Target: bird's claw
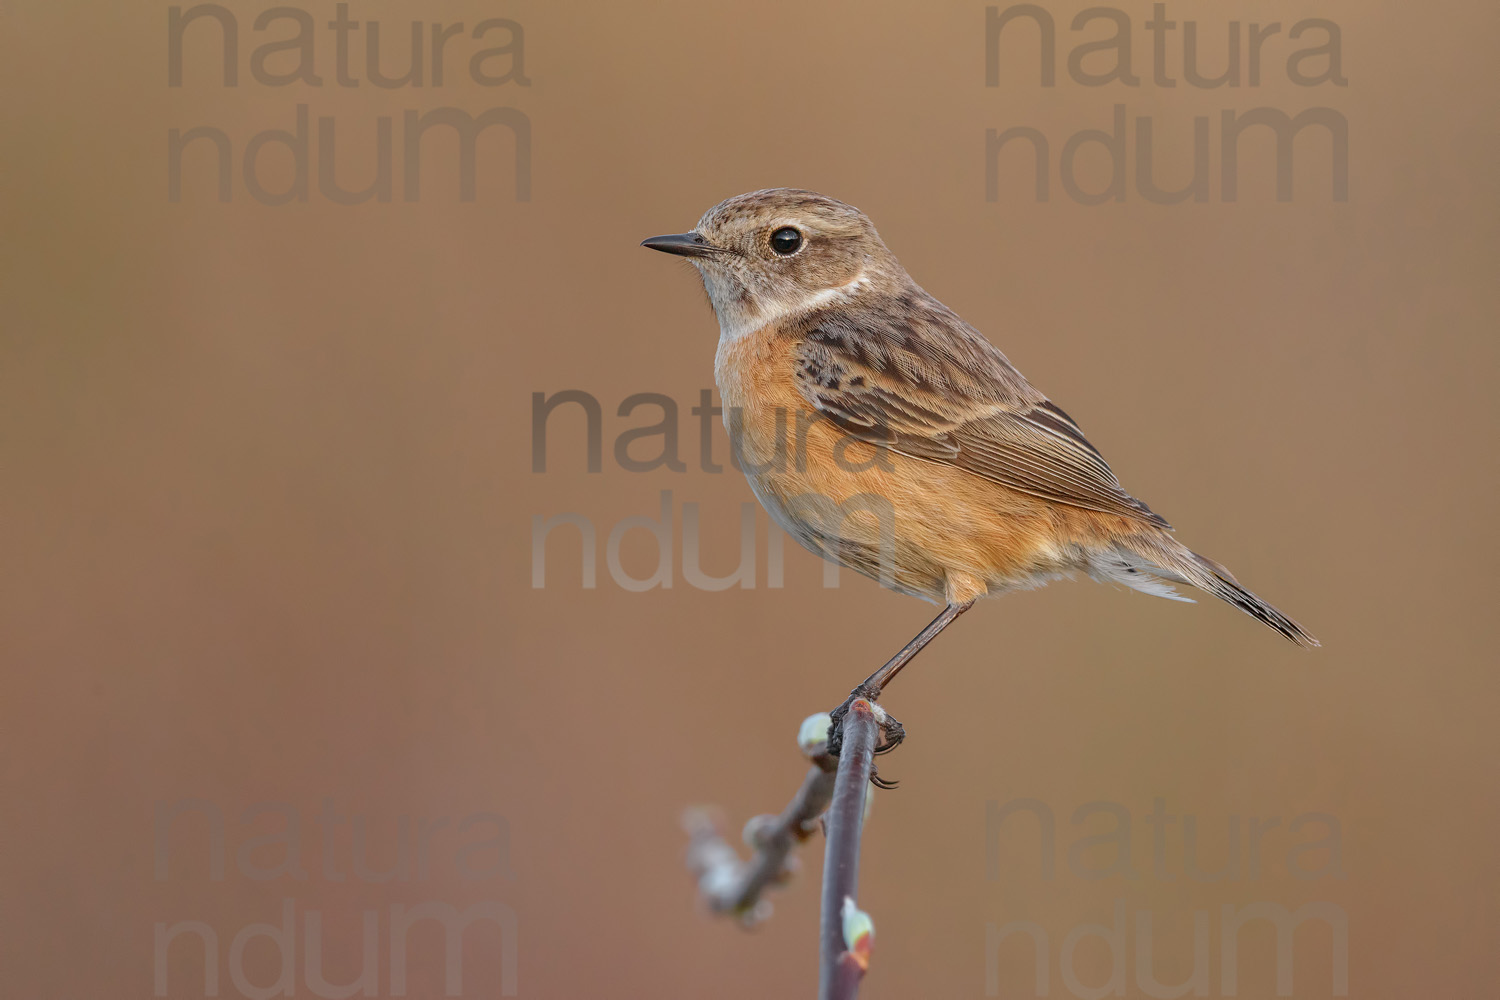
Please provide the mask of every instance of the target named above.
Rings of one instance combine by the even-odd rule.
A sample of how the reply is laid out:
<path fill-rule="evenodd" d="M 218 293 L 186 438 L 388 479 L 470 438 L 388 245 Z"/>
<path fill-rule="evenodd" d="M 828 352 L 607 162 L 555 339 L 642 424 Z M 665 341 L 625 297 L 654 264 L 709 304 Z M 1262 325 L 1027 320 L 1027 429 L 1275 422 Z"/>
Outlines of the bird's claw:
<path fill-rule="evenodd" d="M 899 721 L 888 714 L 881 725 L 882 739 L 874 749 L 874 755 L 882 755 L 896 749 L 905 739 L 905 730 Z"/>
<path fill-rule="evenodd" d="M 837 759 L 842 748 L 843 722 L 855 700 L 861 698 L 872 701 L 880 692 L 867 692 L 863 685 L 853 690 L 844 703 L 830 713 L 831 719 L 827 741 L 827 753 Z M 883 755 L 897 748 L 905 739 L 905 730 L 900 722 L 886 711 L 880 723 L 881 737 L 873 751 L 874 755 Z M 877 788 L 888 789 L 897 787 L 897 782 L 879 777 L 872 765 L 871 781 Z"/>

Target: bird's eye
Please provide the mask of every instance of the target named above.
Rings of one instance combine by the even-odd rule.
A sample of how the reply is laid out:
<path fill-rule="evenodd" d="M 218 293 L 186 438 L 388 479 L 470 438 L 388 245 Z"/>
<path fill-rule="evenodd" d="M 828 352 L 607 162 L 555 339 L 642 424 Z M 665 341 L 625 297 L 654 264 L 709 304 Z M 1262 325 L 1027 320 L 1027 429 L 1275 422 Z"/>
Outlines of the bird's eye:
<path fill-rule="evenodd" d="M 770 243 L 772 250 L 776 253 L 783 256 L 789 256 L 796 253 L 801 247 L 803 243 L 803 236 L 796 228 L 788 226 L 779 228 L 771 234 Z"/>

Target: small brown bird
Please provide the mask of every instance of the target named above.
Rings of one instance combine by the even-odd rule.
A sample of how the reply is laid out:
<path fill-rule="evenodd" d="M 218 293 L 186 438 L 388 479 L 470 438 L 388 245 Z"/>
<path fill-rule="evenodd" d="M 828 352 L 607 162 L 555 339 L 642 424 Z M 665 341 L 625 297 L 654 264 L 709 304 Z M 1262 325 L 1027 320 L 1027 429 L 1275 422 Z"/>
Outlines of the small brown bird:
<path fill-rule="evenodd" d="M 1077 571 L 1151 594 L 1181 600 L 1171 585 L 1187 584 L 1227 601 L 1301 646 L 1319 645 L 1300 625 L 1241 586 L 1226 568 L 1178 543 L 1165 520 L 1127 492 L 1073 420 L 1027 381 L 983 336 L 912 280 L 860 210 L 812 191 L 770 188 L 730 198 L 709 210 L 690 233 L 649 238 L 641 245 L 688 258 L 698 269 L 721 326 L 715 375 L 732 441 L 754 493 L 773 518 L 805 547 L 901 591 L 946 605 L 940 616 L 855 692 L 873 697 L 926 643 L 981 596 L 1037 586 Z"/>

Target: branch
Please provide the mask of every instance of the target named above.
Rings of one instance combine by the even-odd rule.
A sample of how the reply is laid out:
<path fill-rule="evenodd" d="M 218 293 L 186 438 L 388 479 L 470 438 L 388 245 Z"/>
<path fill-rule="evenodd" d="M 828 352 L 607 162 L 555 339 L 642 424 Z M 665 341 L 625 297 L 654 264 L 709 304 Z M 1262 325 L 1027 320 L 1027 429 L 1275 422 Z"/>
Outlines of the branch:
<path fill-rule="evenodd" d="M 742 860 L 734 848 L 724 840 L 708 810 L 688 809 L 682 823 L 690 836 L 687 865 L 697 878 L 699 893 L 713 912 L 732 914 L 748 927 L 767 919 L 772 904 L 761 897 L 768 887 L 786 883 L 795 872 L 797 860 L 791 851 L 811 835 L 835 794 L 835 770 L 839 762 L 826 751 L 831 716 L 823 712 L 805 719 L 798 734 L 799 746 L 812 763 L 800 788 L 781 814 L 755 816 L 746 825 L 742 838 L 754 853 L 748 861 Z"/>
<path fill-rule="evenodd" d="M 859 853 L 869 784 L 873 769 L 873 755 L 886 713 L 879 706 L 861 697 L 853 700 L 843 721 L 842 743 L 832 800 L 826 823 L 827 841 L 823 878 L 820 941 L 820 1000 L 852 1000 L 868 965 L 874 927 L 868 915 L 857 908 Z"/>

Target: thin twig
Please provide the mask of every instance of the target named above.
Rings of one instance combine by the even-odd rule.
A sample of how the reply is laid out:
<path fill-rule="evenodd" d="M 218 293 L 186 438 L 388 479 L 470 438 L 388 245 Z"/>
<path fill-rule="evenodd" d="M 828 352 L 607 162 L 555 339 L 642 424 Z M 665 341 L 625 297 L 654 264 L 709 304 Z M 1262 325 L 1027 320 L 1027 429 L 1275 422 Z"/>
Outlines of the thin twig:
<path fill-rule="evenodd" d="M 832 800 L 826 820 L 827 841 L 823 879 L 820 939 L 820 1000 L 849 1000 L 855 996 L 868 962 L 873 931 L 868 916 L 857 908 L 858 869 L 865 803 L 873 767 L 873 756 L 885 713 L 879 706 L 863 698 L 854 699 L 843 721 L 843 737 Z"/>
<path fill-rule="evenodd" d="M 770 902 L 762 897 L 768 887 L 786 882 L 795 870 L 796 859 L 791 851 L 812 834 L 834 795 L 836 759 L 827 753 L 828 714 L 822 712 L 803 721 L 798 743 L 812 764 L 794 797 L 780 815 L 760 815 L 747 822 L 743 838 L 754 852 L 748 861 L 741 859 L 736 850 L 724 840 L 708 809 L 689 809 L 682 822 L 690 837 L 686 863 L 698 880 L 699 893 L 713 912 L 735 915 L 745 925 L 755 925 L 770 915 Z"/>

